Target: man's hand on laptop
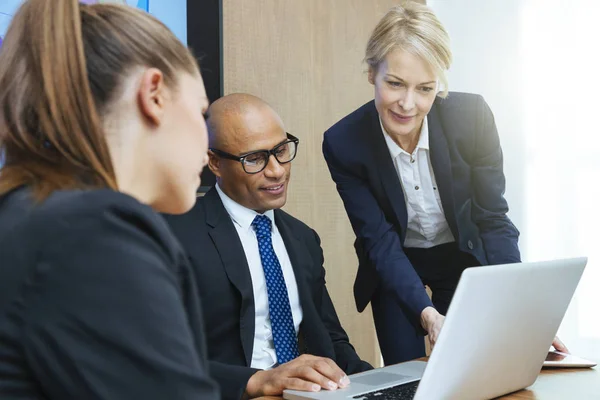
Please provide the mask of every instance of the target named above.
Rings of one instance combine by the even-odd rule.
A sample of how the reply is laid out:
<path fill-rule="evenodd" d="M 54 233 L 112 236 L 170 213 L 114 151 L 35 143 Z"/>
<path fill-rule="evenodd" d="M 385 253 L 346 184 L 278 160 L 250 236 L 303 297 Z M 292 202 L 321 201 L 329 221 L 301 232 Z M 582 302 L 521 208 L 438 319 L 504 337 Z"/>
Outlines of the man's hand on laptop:
<path fill-rule="evenodd" d="M 333 390 L 347 386 L 351 382 L 346 375 L 331 359 L 309 355 L 302 355 L 291 361 L 270 370 L 261 370 L 254 374 L 249 380 L 246 389 L 246 393 L 247 397 L 251 398 L 270 395 L 273 396 L 281 395 L 285 389 L 299 390 L 306 391 L 317 392 L 322 389 Z"/>
<path fill-rule="evenodd" d="M 570 354 L 569 350 L 568 349 L 562 341 L 557 337 L 555 337 L 553 342 L 552 345 L 556 351 L 564 353 Z"/>
<path fill-rule="evenodd" d="M 431 307 L 426 307 L 421 314 L 421 324 L 424 330 L 428 333 L 428 336 L 432 349 L 437 341 L 438 337 L 443 325 L 445 317 L 438 312 L 435 308 Z"/>

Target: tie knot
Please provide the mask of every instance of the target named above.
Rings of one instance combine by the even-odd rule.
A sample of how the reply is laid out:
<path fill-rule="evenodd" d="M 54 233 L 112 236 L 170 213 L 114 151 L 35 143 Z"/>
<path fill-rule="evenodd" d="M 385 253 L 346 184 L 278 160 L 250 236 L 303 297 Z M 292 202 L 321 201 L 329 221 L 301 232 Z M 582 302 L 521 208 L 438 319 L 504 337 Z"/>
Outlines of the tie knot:
<path fill-rule="evenodd" d="M 253 221 L 252 225 L 256 233 L 257 237 L 271 237 L 271 220 L 267 216 L 261 215 L 257 215 Z"/>

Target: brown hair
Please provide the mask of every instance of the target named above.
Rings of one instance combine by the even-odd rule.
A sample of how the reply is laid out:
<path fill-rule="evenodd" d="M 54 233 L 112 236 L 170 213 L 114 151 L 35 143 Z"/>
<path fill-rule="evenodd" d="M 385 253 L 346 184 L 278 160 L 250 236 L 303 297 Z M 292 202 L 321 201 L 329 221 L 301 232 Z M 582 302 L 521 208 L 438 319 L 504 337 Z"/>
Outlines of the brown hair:
<path fill-rule="evenodd" d="M 111 102 L 117 96 L 125 75 L 134 68 L 140 66 L 157 68 L 163 72 L 166 85 L 176 88 L 178 71 L 198 74 L 198 65 L 189 51 L 166 26 L 148 14 L 132 7 L 109 4 L 80 5 L 78 0 L 27 0 L 16 14 L 8 30 L 0 52 L 0 152 L 6 164 L 0 171 L 0 195 L 24 185 L 31 186 L 37 199 L 43 199 L 56 190 L 82 188 L 118 188 L 103 128 L 102 117 L 109 113 Z"/>

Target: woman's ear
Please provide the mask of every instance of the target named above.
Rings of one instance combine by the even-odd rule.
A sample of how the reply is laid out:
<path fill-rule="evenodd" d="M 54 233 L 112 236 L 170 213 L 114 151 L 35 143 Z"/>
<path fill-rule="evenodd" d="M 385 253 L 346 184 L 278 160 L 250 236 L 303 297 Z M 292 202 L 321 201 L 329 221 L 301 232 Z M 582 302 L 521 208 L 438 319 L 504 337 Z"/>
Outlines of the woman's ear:
<path fill-rule="evenodd" d="M 376 71 L 373 66 L 369 66 L 368 73 L 368 79 L 369 83 L 373 85 L 375 84 L 375 79 Z"/>
<path fill-rule="evenodd" d="M 138 102 L 142 115 L 153 125 L 158 126 L 161 124 L 165 111 L 165 105 L 167 97 L 167 88 L 165 84 L 163 73 L 158 69 L 154 68 L 150 68 L 143 72 L 138 91 Z"/>

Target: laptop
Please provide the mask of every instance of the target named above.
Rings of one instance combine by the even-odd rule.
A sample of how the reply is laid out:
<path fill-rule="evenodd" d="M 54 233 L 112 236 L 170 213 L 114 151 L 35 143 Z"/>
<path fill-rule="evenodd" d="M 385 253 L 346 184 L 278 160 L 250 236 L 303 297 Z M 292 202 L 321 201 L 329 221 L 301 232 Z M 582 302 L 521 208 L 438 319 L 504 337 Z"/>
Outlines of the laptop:
<path fill-rule="evenodd" d="M 414 361 L 390 366 L 350 376 L 351 383 L 348 387 L 334 391 L 308 392 L 284 390 L 284 399 L 353 399 L 476 400 L 493 398 L 528 387 L 535 381 L 587 263 L 587 257 L 561 260 L 468 268 L 463 272 L 436 345 L 428 362 Z"/>

